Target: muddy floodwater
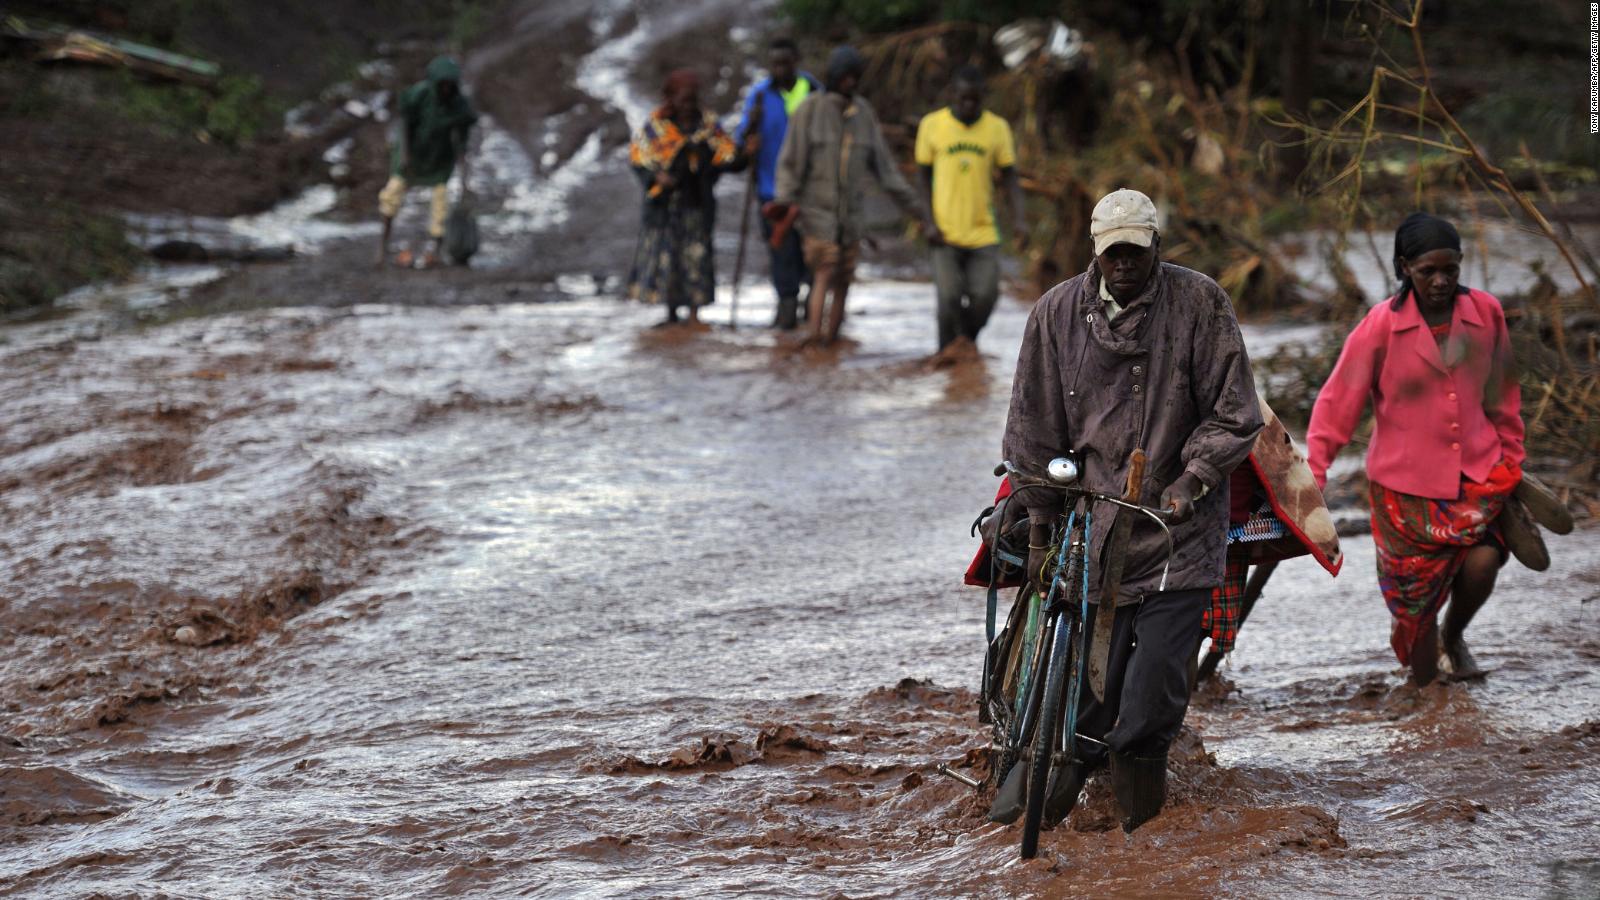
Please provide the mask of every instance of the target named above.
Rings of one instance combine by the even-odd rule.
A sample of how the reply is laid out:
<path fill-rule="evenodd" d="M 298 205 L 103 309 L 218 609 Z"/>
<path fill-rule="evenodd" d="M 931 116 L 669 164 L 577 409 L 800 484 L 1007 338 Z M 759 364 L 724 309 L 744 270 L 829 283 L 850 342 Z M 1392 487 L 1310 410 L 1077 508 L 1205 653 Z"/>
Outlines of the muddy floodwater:
<path fill-rule="evenodd" d="M 0 346 L 4 605 L 0 605 L 0 890 L 22 896 L 535 895 L 1164 896 L 1465 895 L 1593 897 L 1600 888 L 1600 608 L 1600 545 L 1587 530 L 1557 541 L 1548 573 L 1510 568 L 1471 638 L 1488 680 L 1413 691 L 1392 662 L 1369 538 L 1347 538 L 1348 563 L 1337 581 L 1303 560 L 1281 567 L 1216 688 L 1198 701 L 1174 760 L 1173 804 L 1131 839 L 1112 828 L 1104 787 L 1026 864 L 1017 860 L 1017 830 L 988 824 L 970 790 L 931 772 L 934 763 L 972 764 L 988 741 L 974 719 L 983 609 L 981 592 L 957 584 L 973 545 L 966 528 L 987 499 L 1025 305 L 1004 301 L 974 363 L 935 369 L 923 361 L 934 333 L 928 285 L 878 281 L 861 288 L 849 346 L 829 355 L 794 354 L 764 329 L 652 330 L 660 313 L 599 296 L 558 303 L 434 308 L 290 309 L 196 318 L 130 332 L 81 317 L 11 328 Z M 771 315 L 749 290 L 746 315 Z"/>
<path fill-rule="evenodd" d="M 69 298 L 62 317 L 0 327 L 0 895 L 30 897 L 662 896 L 1015 897 L 1600 897 L 1600 602 L 1600 540 L 1590 526 L 1551 541 L 1552 568 L 1536 574 L 1512 564 L 1468 638 L 1488 680 L 1412 690 L 1392 658 L 1369 537 L 1350 537 L 1338 580 L 1304 559 L 1280 566 L 1218 681 L 1201 692 L 1173 756 L 1170 807 L 1131 838 L 1116 830 L 1106 784 L 1024 864 L 1017 829 L 989 824 L 973 791 L 933 772 L 939 762 L 981 777 L 988 736 L 976 720 L 976 680 L 983 653 L 983 594 L 959 583 L 975 545 L 968 526 L 988 501 L 1028 298 L 1004 298 L 971 361 L 934 367 L 934 295 L 920 253 L 890 243 L 852 294 L 844 347 L 802 354 L 766 329 L 773 303 L 752 267 L 732 331 L 726 285 L 704 331 L 653 329 L 663 314 L 619 299 L 619 276 L 632 252 L 638 193 L 618 143 L 655 95 L 637 71 L 667 71 L 692 48 L 758 27 L 763 5 L 723 0 L 593 4 L 531 1 L 464 64 L 487 113 L 479 142 L 485 252 L 469 271 L 372 271 L 372 222 L 331 221 L 332 188 L 316 188 L 264 218 L 178 225 L 242 240 L 295 241 L 295 262 L 242 268 L 171 268 Z M 722 184 L 721 276 L 728 279 L 741 185 Z M 1304 325 L 1246 326 L 1252 352 L 1319 335 Z M 412 240 L 423 217 L 414 203 L 397 225 Z M 532 91 L 527 61 L 552 68 Z"/>

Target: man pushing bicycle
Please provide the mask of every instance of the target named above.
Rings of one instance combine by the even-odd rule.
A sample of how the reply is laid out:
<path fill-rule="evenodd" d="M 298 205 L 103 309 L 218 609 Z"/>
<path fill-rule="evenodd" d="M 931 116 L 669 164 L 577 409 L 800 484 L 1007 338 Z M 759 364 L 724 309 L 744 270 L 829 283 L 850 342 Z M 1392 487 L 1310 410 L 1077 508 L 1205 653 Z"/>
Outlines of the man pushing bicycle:
<path fill-rule="evenodd" d="M 1229 510 L 1228 475 L 1248 454 L 1263 423 L 1248 359 L 1229 297 L 1210 277 L 1161 260 L 1156 207 L 1145 194 L 1124 188 L 1105 195 L 1094 208 L 1090 231 L 1096 257 L 1086 272 L 1048 291 L 1032 310 L 1019 355 L 1003 443 L 1004 456 L 1018 472 L 1043 477 L 1052 458 L 1074 456 L 1081 488 L 1168 511 L 1172 541 L 1169 572 L 1161 585 L 1169 548 L 1159 526 L 1123 507 L 1095 514 L 1087 532 L 1088 609 L 1081 632 L 1087 640 L 1087 675 L 1079 692 L 1076 750 L 1052 778 L 1043 816 L 1048 824 L 1066 818 L 1090 773 L 1108 761 L 1125 831 L 1131 831 L 1158 814 L 1165 799 L 1167 753 L 1183 722 L 1189 695 L 1188 675 L 1204 613 L 1224 573 Z M 1018 490 L 1030 522 L 1026 572 L 1041 595 L 1050 587 L 1054 532 L 1063 515 L 1061 494 L 1047 490 Z M 1010 823 L 1021 813 L 1020 790 L 1005 784 L 997 794 L 990 819 Z M 1142 476 L 1129 483 L 1136 456 L 1144 457 Z M 1097 610 L 1108 600 L 1116 609 L 1108 619 Z"/>

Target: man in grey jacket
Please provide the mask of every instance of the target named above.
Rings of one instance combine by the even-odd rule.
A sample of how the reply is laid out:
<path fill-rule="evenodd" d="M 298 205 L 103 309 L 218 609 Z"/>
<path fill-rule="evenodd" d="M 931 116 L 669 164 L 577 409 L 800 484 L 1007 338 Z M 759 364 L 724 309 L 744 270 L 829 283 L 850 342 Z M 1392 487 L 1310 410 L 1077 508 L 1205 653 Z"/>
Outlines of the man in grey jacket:
<path fill-rule="evenodd" d="M 1155 205 L 1141 192 L 1124 189 L 1106 195 L 1090 218 L 1095 258 L 1088 271 L 1048 291 L 1032 310 L 1019 355 L 1003 443 L 1004 456 L 1024 472 L 1042 474 L 1049 460 L 1070 451 L 1077 453 L 1084 487 L 1116 496 L 1124 495 L 1132 452 L 1141 447 L 1148 457 L 1138 502 L 1169 510 L 1175 550 L 1165 591 L 1156 591 L 1167 550 L 1158 527 L 1136 517 L 1125 549 L 1123 582 L 1117 586 L 1102 700 L 1085 687 L 1076 730 L 1109 748 L 1113 785 L 1129 832 L 1158 813 L 1165 799 L 1166 754 L 1181 726 L 1188 702 L 1188 667 L 1195 655 L 1202 616 L 1225 568 L 1229 473 L 1247 457 L 1263 422 L 1240 330 L 1228 295 L 1208 276 L 1162 261 Z M 1038 582 L 1053 524 L 1061 513 L 1059 494 L 1037 490 L 1021 492 L 1031 523 L 1029 573 Z M 1068 814 L 1088 774 L 1105 761 L 1105 751 L 1089 743 L 1090 749 L 1070 764 L 1052 787 L 1046 816 L 1057 822 Z M 1102 507 L 1093 516 L 1089 552 L 1092 602 L 1102 594 L 1108 537 L 1118 515 Z M 1092 606 L 1085 628 L 1092 635 L 1102 610 Z M 1005 822 L 1011 810 L 995 808 L 990 815 Z"/>
<path fill-rule="evenodd" d="M 869 179 L 876 182 L 908 214 L 918 217 L 924 236 L 935 243 L 939 237 L 926 205 L 896 167 L 871 105 L 857 93 L 865 62 L 857 51 L 847 46 L 834 50 L 825 74 L 825 93 L 811 95 L 792 114 L 778 162 L 773 209 L 779 216 L 791 206 L 798 206 L 798 222 L 806 264 L 814 275 L 808 307 L 809 340 L 830 343 L 837 338 L 844 319 L 844 304 L 858 258 L 863 229 L 864 188 Z"/>

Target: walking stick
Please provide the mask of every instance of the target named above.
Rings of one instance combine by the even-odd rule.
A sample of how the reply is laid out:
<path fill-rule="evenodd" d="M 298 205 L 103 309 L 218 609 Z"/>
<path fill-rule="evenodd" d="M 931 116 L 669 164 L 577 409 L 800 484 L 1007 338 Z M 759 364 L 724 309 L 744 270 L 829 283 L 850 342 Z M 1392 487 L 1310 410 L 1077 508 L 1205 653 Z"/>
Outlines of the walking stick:
<path fill-rule="evenodd" d="M 739 291 L 745 257 L 749 223 L 753 203 L 757 188 L 757 166 L 755 160 L 750 160 L 747 179 L 747 187 L 741 217 L 739 239 L 734 270 L 730 308 L 730 328 L 736 330 Z M 763 94 L 757 93 L 752 104 L 749 120 L 749 128 L 759 129 L 763 111 Z M 744 138 L 748 140 L 749 135 L 748 130 Z"/>

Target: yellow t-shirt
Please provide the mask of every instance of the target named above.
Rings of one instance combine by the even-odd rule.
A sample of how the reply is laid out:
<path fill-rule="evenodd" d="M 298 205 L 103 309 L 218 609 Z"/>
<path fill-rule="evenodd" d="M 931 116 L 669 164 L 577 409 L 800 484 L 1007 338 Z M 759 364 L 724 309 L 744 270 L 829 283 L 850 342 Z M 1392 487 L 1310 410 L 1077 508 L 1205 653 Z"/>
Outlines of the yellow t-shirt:
<path fill-rule="evenodd" d="M 1000 243 L 993 208 L 994 180 L 1000 169 L 1015 165 L 1015 150 L 1012 134 L 1006 120 L 986 110 L 971 126 L 962 123 L 947 106 L 924 116 L 919 126 L 915 147 L 915 162 L 933 169 L 933 212 L 936 224 L 949 244 L 967 248 L 980 248 Z"/>

